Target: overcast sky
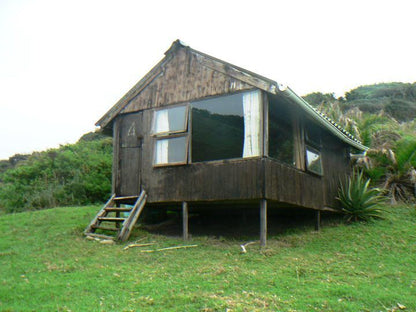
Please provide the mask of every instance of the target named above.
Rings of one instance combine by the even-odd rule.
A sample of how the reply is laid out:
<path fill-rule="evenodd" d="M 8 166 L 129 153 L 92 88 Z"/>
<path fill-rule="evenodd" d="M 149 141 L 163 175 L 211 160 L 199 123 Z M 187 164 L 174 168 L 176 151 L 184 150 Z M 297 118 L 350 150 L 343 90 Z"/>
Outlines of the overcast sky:
<path fill-rule="evenodd" d="M 95 129 L 94 123 L 160 60 L 173 41 L 179 38 L 193 48 L 288 85 L 300 96 L 315 91 L 335 92 L 338 96 L 359 85 L 393 81 L 416 82 L 416 1 L 376 1 L 365 0 L 331 1 L 310 0 L 256 1 L 168 1 L 42 0 L 0 0 L 0 159 L 5 159 L 16 153 L 28 153 L 75 142 L 82 134 Z"/>

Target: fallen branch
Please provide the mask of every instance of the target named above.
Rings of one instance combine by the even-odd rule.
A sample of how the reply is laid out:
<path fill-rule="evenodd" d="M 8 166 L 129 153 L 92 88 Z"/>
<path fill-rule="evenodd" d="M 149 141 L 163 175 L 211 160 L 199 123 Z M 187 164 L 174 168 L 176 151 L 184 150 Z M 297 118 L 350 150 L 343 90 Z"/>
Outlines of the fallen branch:
<path fill-rule="evenodd" d="M 242 249 L 242 253 L 247 253 L 247 251 L 245 247 L 249 245 L 257 243 L 257 241 L 251 241 L 253 242 L 248 242 L 244 244 L 240 245 L 241 249 Z"/>
<path fill-rule="evenodd" d="M 137 247 L 143 247 L 153 245 L 156 243 L 144 243 L 142 244 L 131 244 L 123 248 L 123 250 L 126 250 L 130 248 Z"/>
<path fill-rule="evenodd" d="M 183 246 L 177 246 L 162 248 L 157 249 L 153 250 L 142 250 L 139 252 L 145 253 L 149 253 L 163 251 L 170 250 L 181 249 L 197 247 L 199 245 L 187 245 Z"/>

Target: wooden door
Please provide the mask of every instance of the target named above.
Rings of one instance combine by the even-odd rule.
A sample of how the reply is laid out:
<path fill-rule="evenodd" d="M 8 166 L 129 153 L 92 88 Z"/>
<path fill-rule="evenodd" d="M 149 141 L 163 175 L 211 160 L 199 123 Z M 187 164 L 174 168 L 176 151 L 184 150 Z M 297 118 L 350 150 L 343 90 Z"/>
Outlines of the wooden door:
<path fill-rule="evenodd" d="M 143 134 L 141 130 L 142 120 L 142 113 L 129 114 L 123 117 L 120 123 L 119 134 L 119 149 L 118 153 L 119 161 L 119 170 L 117 188 L 117 196 L 123 196 L 136 195 L 140 194 L 141 188 L 141 179 L 142 145 Z"/>

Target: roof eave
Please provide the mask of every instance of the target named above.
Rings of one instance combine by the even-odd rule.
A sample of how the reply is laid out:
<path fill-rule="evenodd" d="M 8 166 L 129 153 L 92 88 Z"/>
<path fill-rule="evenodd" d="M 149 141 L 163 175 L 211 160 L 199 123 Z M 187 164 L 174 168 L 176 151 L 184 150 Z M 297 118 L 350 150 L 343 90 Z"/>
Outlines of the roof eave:
<path fill-rule="evenodd" d="M 281 93 L 285 96 L 289 98 L 296 103 L 306 111 L 308 112 L 311 117 L 325 128 L 331 133 L 337 137 L 344 142 L 355 148 L 359 150 L 364 151 L 368 150 L 368 147 L 364 146 L 362 143 L 355 139 L 350 138 L 334 125 L 325 119 L 321 113 L 316 110 L 308 103 L 301 97 L 299 96 L 288 87 L 278 86 L 275 92 L 276 94 Z"/>

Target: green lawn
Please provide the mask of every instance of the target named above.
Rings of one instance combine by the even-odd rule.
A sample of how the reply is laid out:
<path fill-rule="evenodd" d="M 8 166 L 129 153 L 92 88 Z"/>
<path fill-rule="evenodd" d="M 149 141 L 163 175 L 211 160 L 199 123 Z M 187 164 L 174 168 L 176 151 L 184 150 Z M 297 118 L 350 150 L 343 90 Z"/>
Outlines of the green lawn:
<path fill-rule="evenodd" d="M 324 226 L 319 233 L 314 232 L 312 226 L 290 231 L 269 238 L 268 247 L 262 251 L 258 245 L 250 245 L 246 254 L 241 254 L 239 244 L 247 242 L 243 239 L 198 236 L 186 243 L 199 245 L 195 248 L 147 253 L 141 253 L 142 249 L 160 248 L 185 244 L 179 238 L 165 237 L 136 229 L 130 243 L 141 238 L 141 243 L 156 242 L 153 246 L 123 250 L 125 244 L 107 245 L 85 239 L 81 233 L 100 207 L 69 207 L 0 216 L 0 311 L 228 311 L 328 311 L 395 311 L 401 305 L 407 311 L 416 311 L 416 211 L 414 207 L 399 206 L 386 208 L 391 212 L 386 219 L 369 224 L 340 225 L 334 226 L 332 221 L 324 220 Z"/>

